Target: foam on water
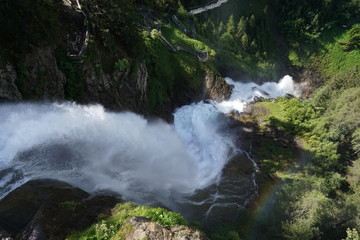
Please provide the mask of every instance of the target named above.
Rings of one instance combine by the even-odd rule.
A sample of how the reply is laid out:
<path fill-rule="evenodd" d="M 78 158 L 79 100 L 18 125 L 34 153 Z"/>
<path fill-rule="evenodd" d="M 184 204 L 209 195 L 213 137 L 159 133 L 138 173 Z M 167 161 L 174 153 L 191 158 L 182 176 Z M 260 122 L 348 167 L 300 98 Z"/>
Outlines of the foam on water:
<path fill-rule="evenodd" d="M 158 192 L 168 194 L 172 191 L 183 193 L 189 193 L 196 189 L 199 176 L 200 167 L 197 163 L 187 152 L 184 144 L 170 125 L 160 121 L 150 123 L 140 116 L 132 113 L 111 113 L 104 111 L 103 107 L 98 105 L 88 106 L 81 106 L 69 103 L 57 104 L 4 104 L 0 106 L 0 169 L 11 168 L 17 168 L 23 170 L 24 180 L 38 178 L 54 178 L 70 182 L 89 191 L 94 191 L 98 189 L 107 189 L 121 193 L 131 198 L 137 195 Z"/>
<path fill-rule="evenodd" d="M 200 103 L 185 106 L 177 110 L 174 116 L 174 125 L 175 129 L 187 147 L 187 152 L 193 159 L 197 159 L 197 163 L 201 172 L 198 173 L 200 177 L 198 181 L 199 189 L 203 188 L 212 183 L 219 177 L 222 169 L 231 155 L 231 151 L 235 148 L 231 137 L 222 133 L 221 128 L 222 124 L 220 118 L 220 113 L 215 106 L 211 104 L 207 104 L 203 102 L 198 102 Z"/>
<path fill-rule="evenodd" d="M 266 82 L 261 85 L 259 85 L 253 82 L 244 83 L 235 81 L 229 78 L 225 78 L 228 84 L 232 85 L 233 87 L 232 93 L 229 99 L 217 104 L 219 110 L 224 113 L 228 113 L 232 111 L 236 111 L 241 113 L 249 102 L 253 101 L 255 97 L 274 98 L 283 96 L 287 94 L 291 94 L 297 97 L 301 96 L 301 88 L 299 85 L 295 84 L 291 76 L 286 75 L 278 83 L 274 82 Z"/>
<path fill-rule="evenodd" d="M 53 178 L 66 181 L 91 192 L 101 189 L 106 189 L 120 193 L 126 198 L 131 200 L 151 198 L 163 198 L 173 193 L 178 194 L 189 194 L 214 182 L 219 175 L 226 160 L 232 140 L 222 138 L 217 132 L 217 120 L 218 112 L 214 106 L 206 104 L 190 105 L 178 110 L 175 116 L 175 127 L 161 121 L 150 122 L 138 115 L 131 113 L 114 113 L 106 112 L 101 105 L 82 106 L 70 103 L 54 104 L 28 104 L 4 104 L 0 106 L 0 171 L 9 168 L 22 170 L 23 176 L 20 183 L 30 179 L 45 178 Z M 8 182 L 9 175 L 1 181 Z"/>

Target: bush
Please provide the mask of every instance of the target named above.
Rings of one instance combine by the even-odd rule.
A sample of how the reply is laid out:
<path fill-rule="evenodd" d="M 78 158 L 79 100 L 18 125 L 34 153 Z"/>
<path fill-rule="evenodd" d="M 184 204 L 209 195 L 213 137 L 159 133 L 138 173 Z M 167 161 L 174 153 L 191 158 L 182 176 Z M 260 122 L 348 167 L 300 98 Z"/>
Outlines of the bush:
<path fill-rule="evenodd" d="M 119 59 L 115 64 L 114 69 L 115 71 L 122 72 L 126 70 L 130 65 L 129 60 L 125 58 L 121 59 Z"/>
<path fill-rule="evenodd" d="M 355 228 L 353 229 L 347 228 L 346 232 L 347 234 L 347 235 L 346 239 L 342 239 L 345 240 L 360 240 L 360 238 L 359 234 Z"/>
<path fill-rule="evenodd" d="M 350 30 L 349 30 L 347 38 L 345 40 L 338 42 L 341 44 L 344 51 L 349 51 L 354 50 L 358 48 L 360 48 L 360 24 L 354 24 Z"/>

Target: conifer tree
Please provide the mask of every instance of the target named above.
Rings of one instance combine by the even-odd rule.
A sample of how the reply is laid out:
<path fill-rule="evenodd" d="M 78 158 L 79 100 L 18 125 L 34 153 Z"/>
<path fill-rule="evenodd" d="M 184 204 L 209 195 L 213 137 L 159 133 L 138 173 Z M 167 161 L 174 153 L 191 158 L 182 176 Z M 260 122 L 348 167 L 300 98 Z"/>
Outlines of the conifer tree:
<path fill-rule="evenodd" d="M 217 32 L 219 36 L 223 33 L 224 29 L 224 25 L 222 21 L 221 21 L 217 30 L 219 30 Z"/>
<path fill-rule="evenodd" d="M 248 49 L 249 41 L 248 35 L 245 33 L 244 33 L 241 38 L 241 43 L 243 48 L 246 50 Z"/>
<path fill-rule="evenodd" d="M 232 35 L 234 35 L 235 31 L 235 28 L 234 19 L 233 15 L 231 15 L 228 20 L 227 24 L 226 25 L 226 32 Z"/>
<path fill-rule="evenodd" d="M 240 40 L 241 40 L 243 35 L 246 34 L 247 26 L 245 18 L 242 16 L 239 21 L 237 25 L 237 27 L 235 37 Z"/>

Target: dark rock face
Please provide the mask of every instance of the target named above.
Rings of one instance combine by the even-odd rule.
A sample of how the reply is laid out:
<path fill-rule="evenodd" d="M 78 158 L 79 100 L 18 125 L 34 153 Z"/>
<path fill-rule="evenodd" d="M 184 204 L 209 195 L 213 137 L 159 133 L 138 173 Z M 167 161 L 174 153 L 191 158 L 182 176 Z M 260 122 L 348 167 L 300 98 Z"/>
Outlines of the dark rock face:
<path fill-rule="evenodd" d="M 291 74 L 294 78 L 295 81 L 301 84 L 302 90 L 302 97 L 304 98 L 308 98 L 315 90 L 319 88 L 326 79 L 324 79 L 324 76 L 315 68 L 317 67 L 310 66 L 306 68 L 299 68 L 293 67 L 291 70 Z"/>
<path fill-rule="evenodd" d="M 35 180 L 26 183 L 12 192 L 0 201 L 0 228 L 7 232 L 16 239 L 63 239 L 70 233 L 76 230 L 82 230 L 94 222 L 99 214 L 108 214 L 110 210 L 119 200 L 113 197 L 102 196 L 90 198 L 89 194 L 66 183 L 54 180 Z"/>
<path fill-rule="evenodd" d="M 212 99 L 220 102 L 230 97 L 232 89 L 232 87 L 226 82 L 224 78 L 217 76 L 213 73 L 211 72 L 207 72 L 205 76 L 205 98 Z"/>
<path fill-rule="evenodd" d="M 259 96 L 255 96 L 252 102 L 255 103 L 260 102 L 262 102 L 266 99 L 264 98 Z"/>
<path fill-rule="evenodd" d="M 25 39 L 23 52 L 13 59 L 6 55 L 8 59 L 0 60 L 0 101 L 41 100 L 57 101 L 66 99 L 83 104 L 91 104 L 98 103 L 103 105 L 107 109 L 116 111 L 127 110 L 146 115 L 155 115 L 171 121 L 173 111 L 177 108 L 195 101 L 200 101 L 204 95 L 202 88 L 206 89 L 206 97 L 220 101 L 229 97 L 231 93 L 231 87 L 219 76 L 215 74 L 210 70 L 203 71 L 205 86 L 197 83 L 195 87 L 179 81 L 167 92 L 168 99 L 158 102 L 152 106 L 149 99 L 154 98 L 148 91 L 152 86 L 148 87 L 155 81 L 149 82 L 149 74 L 153 74 L 151 68 L 153 63 L 144 56 L 133 56 L 130 52 L 130 48 L 120 39 L 115 38 L 113 42 L 116 50 L 104 45 L 104 38 L 102 29 L 90 20 L 91 12 L 84 13 L 74 1 L 64 0 L 51 7 L 54 22 L 61 26 L 53 35 L 51 41 L 39 42 L 43 38 L 39 36 L 38 44 L 28 44 Z M 117 61 L 127 59 L 129 64 L 123 69 L 115 68 Z M 83 42 L 88 42 L 85 48 Z M 88 41 L 84 41 L 84 35 Z"/>
<path fill-rule="evenodd" d="M 101 215 L 112 215 L 112 207 L 121 200 L 114 197 L 106 196 L 98 196 L 92 197 L 87 193 L 66 183 L 54 180 L 43 179 L 30 181 L 15 190 L 0 201 L 0 239 L 5 240 L 21 240 L 25 239 L 40 240 L 50 239 L 53 240 L 60 240 L 64 239 L 71 233 L 75 231 L 80 231 L 85 229 L 97 221 L 97 216 Z M 172 239 L 185 240 L 208 240 L 200 232 L 185 226 L 163 227 L 143 217 L 133 217 L 126 223 L 125 223 L 115 237 L 117 239 L 138 240 L 142 239 L 159 240 L 168 240 Z"/>
<path fill-rule="evenodd" d="M 58 69 L 55 56 L 54 55 L 53 49 L 49 47 L 39 48 L 35 49 L 25 57 L 24 63 L 24 67 L 28 73 L 28 79 L 26 85 L 31 85 L 26 87 L 34 88 L 36 86 L 38 93 L 42 98 L 54 100 L 60 99 L 64 99 L 64 89 L 66 82 L 66 78 L 64 74 Z"/>
<path fill-rule="evenodd" d="M 21 63 L 19 63 L 21 73 L 17 74 L 14 65 L 9 64 L 2 68 L 0 66 L 0 99 L 2 98 L 9 101 L 19 101 L 25 98 L 55 100 L 64 99 L 65 95 L 64 92 L 65 85 L 67 80 L 65 76 L 58 68 L 53 48 L 51 47 L 45 47 L 43 48 L 33 48 L 31 52 L 26 55 Z"/>
<path fill-rule="evenodd" d="M 11 234 L 9 234 L 3 230 L 1 228 L 0 230 L 0 239 L 3 240 L 12 240 L 13 238 L 9 235 Z"/>
<path fill-rule="evenodd" d="M 20 101 L 22 98 L 20 93 L 15 83 L 15 81 L 17 77 L 15 70 L 12 65 L 8 64 L 3 67 L 0 67 L 0 100 L 2 99 L 6 101 Z"/>
<path fill-rule="evenodd" d="M 0 209 L 0 226 L 9 232 L 13 234 L 18 232 L 25 227 L 43 204 L 50 201 L 59 201 L 57 202 L 76 200 L 78 201 L 89 196 L 87 193 L 79 189 L 74 188 L 67 184 L 52 180 L 44 181 L 46 180 L 39 180 L 35 181 L 31 181 L 18 188 L 1 200 Z"/>
<path fill-rule="evenodd" d="M 118 46 L 123 51 L 117 55 L 105 51 L 103 46 L 94 44 L 89 48 L 83 46 L 83 35 L 88 36 L 87 28 L 84 24 L 86 16 L 79 8 L 75 1 L 68 1 L 64 0 L 56 6 L 58 13 L 55 22 L 62 26 L 59 34 L 55 36 L 51 43 L 44 42 L 41 46 L 29 46 L 22 55 L 13 60 L 4 59 L 0 58 L 0 101 L 19 101 L 23 99 L 34 100 L 72 100 L 82 104 L 100 103 L 108 109 L 117 111 L 122 110 L 129 110 L 140 113 L 146 113 L 148 71 L 145 62 L 141 60 L 131 61 L 125 70 L 121 71 L 114 69 L 113 65 L 118 58 L 127 58 L 127 46 Z M 96 35 L 92 32 L 91 41 L 100 41 Z M 91 53 L 85 56 L 85 49 Z"/>
<path fill-rule="evenodd" d="M 82 69 L 84 76 L 85 87 L 81 101 L 83 103 L 102 103 L 106 108 L 114 110 L 131 110 L 137 112 L 144 112 L 144 108 L 146 105 L 147 88 L 148 72 L 145 62 L 141 62 L 134 71 L 136 73 L 130 75 L 130 70 L 129 68 L 122 72 L 106 73 L 101 70 L 101 63 L 83 64 Z"/>

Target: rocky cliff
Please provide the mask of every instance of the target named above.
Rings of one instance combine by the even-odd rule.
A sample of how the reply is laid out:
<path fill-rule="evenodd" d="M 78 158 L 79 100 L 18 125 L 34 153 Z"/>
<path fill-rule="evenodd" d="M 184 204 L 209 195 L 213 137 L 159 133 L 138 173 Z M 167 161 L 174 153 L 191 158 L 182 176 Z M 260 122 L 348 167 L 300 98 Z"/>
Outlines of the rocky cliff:
<path fill-rule="evenodd" d="M 220 102 L 229 98 L 231 94 L 232 88 L 225 80 L 225 79 L 219 76 L 210 71 L 208 71 L 205 76 L 204 80 L 205 88 L 205 98 L 210 99 L 212 99 Z"/>
<path fill-rule="evenodd" d="M 17 76 L 16 72 L 13 66 L 9 64 L 7 64 L 0 68 L 0 100 L 7 101 L 18 101 L 22 99 L 22 97 L 15 83 Z"/>
<path fill-rule="evenodd" d="M 52 41 L 47 41 L 45 37 L 32 44 L 32 39 L 13 39 L 14 42 L 19 41 L 18 45 L 22 45 L 22 50 L 18 49 L 4 38 L 0 46 L 0 98 L 6 101 L 33 100 L 73 100 L 84 104 L 93 103 L 100 103 L 108 108 L 117 110 L 129 109 L 139 112 L 144 111 L 142 104 L 146 101 L 146 93 L 148 73 L 145 62 L 141 60 L 134 60 L 122 69 L 114 68 L 116 57 L 120 58 L 127 55 L 127 46 L 122 47 L 122 53 L 108 56 L 104 46 L 104 41 L 97 34 L 96 24 L 89 38 L 90 45 L 85 53 L 82 40 L 88 32 L 84 31 L 87 23 L 83 13 L 75 1 L 64 1 L 56 5 L 52 3 L 47 6 L 51 11 L 51 24 L 64 25 L 59 29 L 59 35 L 53 35 Z M 31 9 L 25 9 L 27 5 L 14 6 L 8 5 L 9 10 L 19 6 L 21 12 L 34 11 L 42 4 L 36 1 Z M 11 34 L 13 30 L 4 28 L 0 30 Z M 27 26 L 26 19 L 18 25 Z M 46 25 L 47 19 L 42 19 L 41 24 Z"/>
<path fill-rule="evenodd" d="M 51 239 L 55 240 L 70 239 L 115 239 L 138 240 L 144 239 L 159 240 L 206 240 L 207 238 L 199 231 L 187 226 L 179 224 L 172 226 L 164 226 L 168 218 L 179 218 L 178 223 L 187 223 L 176 213 L 172 213 L 163 209 L 155 209 L 140 206 L 138 207 L 128 203 L 120 204 L 121 199 L 103 195 L 95 196 L 91 196 L 87 193 L 66 183 L 54 180 L 43 179 L 31 181 L 26 183 L 12 192 L 0 201 L 0 239 L 12 240 L 29 239 L 36 240 Z M 161 211 L 163 215 L 156 217 L 159 219 L 164 218 L 163 225 L 143 216 L 146 212 Z M 102 220 L 98 221 L 100 215 Z"/>
<path fill-rule="evenodd" d="M 4 39 L 0 43 L 0 99 L 5 101 L 40 100 L 60 101 L 65 100 L 75 101 L 82 104 L 100 103 L 110 110 L 129 110 L 144 114 L 154 114 L 168 119 L 174 109 L 184 104 L 188 104 L 203 97 L 219 100 L 229 97 L 231 89 L 222 78 L 218 76 L 203 63 L 197 63 L 193 67 L 194 77 L 181 68 L 182 63 L 170 64 L 165 77 L 159 73 L 162 69 L 157 70 L 158 58 L 166 57 L 171 61 L 178 62 L 178 53 L 168 53 L 161 57 L 161 51 L 167 51 L 165 47 L 159 46 L 159 53 L 146 48 L 137 34 L 129 32 L 124 35 L 124 30 L 115 23 L 110 25 L 109 21 L 128 21 L 130 25 L 134 24 L 138 25 L 138 16 L 131 19 L 122 16 L 110 15 L 104 11 L 108 8 L 117 8 L 116 2 L 110 2 L 102 5 L 95 0 L 89 1 L 84 1 L 82 8 L 77 2 L 64 0 L 60 3 L 49 3 L 44 10 L 41 2 L 36 1 L 31 8 L 27 7 L 26 2 L 19 6 L 8 4 L 9 12 L 14 7 L 23 8 L 20 12 L 31 12 L 37 10 L 36 14 L 41 14 L 45 9 L 50 16 L 41 15 L 39 24 L 44 28 L 55 26 L 58 32 L 52 34 L 51 39 L 42 38 L 40 32 L 38 38 L 21 39 L 13 38 L 14 45 Z M 5 34 L 12 34 L 16 35 L 13 29 L 3 27 L 1 31 Z M 29 27 L 26 19 L 19 19 L 18 26 Z M 192 78 L 203 79 L 203 84 L 191 84 Z M 198 61 L 195 57 L 190 55 L 185 57 L 191 61 Z M 47 25 L 46 17 L 51 18 L 51 26 Z M 10 19 L 5 25 L 11 25 Z M 132 15 L 138 14 L 129 10 Z M 157 41 L 150 39 L 153 43 Z M 30 17 L 29 21 L 34 20 Z"/>

